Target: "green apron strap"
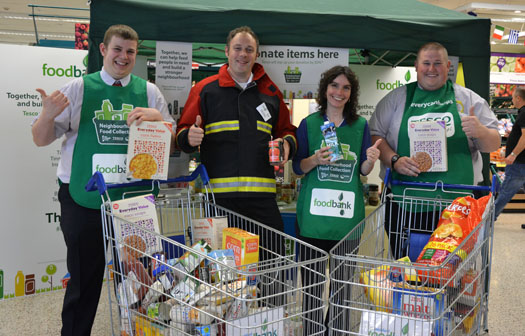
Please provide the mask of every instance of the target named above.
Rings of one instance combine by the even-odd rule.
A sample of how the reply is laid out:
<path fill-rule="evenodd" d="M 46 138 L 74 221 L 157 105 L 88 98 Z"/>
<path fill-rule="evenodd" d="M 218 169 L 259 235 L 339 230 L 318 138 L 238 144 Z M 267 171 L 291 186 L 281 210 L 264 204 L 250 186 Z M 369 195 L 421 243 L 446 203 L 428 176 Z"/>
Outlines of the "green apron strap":
<path fill-rule="evenodd" d="M 301 182 L 301 191 L 297 204 L 297 217 L 301 236 L 320 239 L 333 240 L 340 240 L 364 218 L 364 203 L 360 173 L 359 161 L 361 154 L 361 146 L 366 120 L 361 117 L 352 124 L 337 128 L 336 132 L 345 158 L 330 165 L 318 166 L 304 176 Z M 324 142 L 320 129 L 324 119 L 319 111 L 306 118 L 309 148 L 309 157 L 322 147 Z"/>
<path fill-rule="evenodd" d="M 408 132 L 409 123 L 426 120 L 443 120 L 446 124 L 448 168 L 448 172 L 422 172 L 416 177 L 406 176 L 393 171 L 393 179 L 402 181 L 431 182 L 441 181 L 446 184 L 465 184 L 472 185 L 474 181 L 473 166 L 467 138 L 461 127 L 461 117 L 458 111 L 452 82 L 448 80 L 442 88 L 434 91 L 426 91 L 419 88 L 416 82 L 406 85 L 407 93 L 407 99 L 399 131 L 397 153 L 401 156 L 410 156 L 410 146 Z M 409 196 L 426 197 L 452 199 L 456 198 L 459 194 L 437 191 L 431 195 L 427 192 L 418 192 L 410 190 Z M 406 187 L 397 186 L 392 186 L 393 194 L 402 195 Z"/>
<path fill-rule="evenodd" d="M 102 199 L 98 192 L 87 192 L 84 188 L 94 171 L 101 171 L 107 183 L 124 183 L 126 175 L 126 158 L 129 129 L 126 123 L 127 117 L 134 107 L 148 107 L 146 81 L 131 74 L 130 83 L 125 87 L 110 86 L 103 82 L 99 72 L 84 76 L 84 92 L 78 134 L 73 153 L 71 174 L 69 188 L 71 196 L 81 206 L 96 209 L 101 207 Z M 121 199 L 124 191 L 152 189 L 147 187 L 119 189 L 108 189 L 111 200 Z"/>

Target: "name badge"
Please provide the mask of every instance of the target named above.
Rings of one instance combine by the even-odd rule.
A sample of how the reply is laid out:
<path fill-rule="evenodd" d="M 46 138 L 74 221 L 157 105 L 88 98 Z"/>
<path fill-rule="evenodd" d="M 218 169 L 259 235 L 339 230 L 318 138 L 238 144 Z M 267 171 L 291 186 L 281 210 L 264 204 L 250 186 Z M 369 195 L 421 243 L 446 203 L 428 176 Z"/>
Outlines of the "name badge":
<path fill-rule="evenodd" d="M 260 114 L 263 118 L 265 122 L 269 120 L 271 117 L 271 115 L 265 103 L 264 102 L 261 104 L 256 108 Z"/>

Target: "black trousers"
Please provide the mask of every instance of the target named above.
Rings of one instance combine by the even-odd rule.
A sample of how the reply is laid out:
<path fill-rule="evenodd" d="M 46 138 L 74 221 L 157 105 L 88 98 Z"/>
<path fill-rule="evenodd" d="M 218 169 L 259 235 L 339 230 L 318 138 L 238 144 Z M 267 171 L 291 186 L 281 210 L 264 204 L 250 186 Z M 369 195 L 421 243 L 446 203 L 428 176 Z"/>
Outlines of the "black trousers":
<path fill-rule="evenodd" d="M 284 226 L 280 212 L 276 202 L 274 198 L 260 198 L 256 197 L 238 198 L 222 198 L 216 197 L 216 204 L 242 215 L 250 218 L 280 231 L 283 231 Z"/>
<path fill-rule="evenodd" d="M 303 296 L 303 311 L 306 312 L 311 310 L 311 312 L 304 314 L 305 318 L 303 321 L 303 331 L 304 335 L 316 335 L 321 334 L 328 335 L 328 314 L 324 317 L 324 312 L 319 301 L 311 298 L 325 298 L 326 285 L 317 285 L 310 288 L 305 289 L 306 295 Z M 325 274 L 327 270 L 325 269 L 315 269 L 314 265 L 311 265 L 307 268 L 301 266 L 301 276 L 302 286 L 307 287 L 313 284 L 322 281 L 322 277 L 318 274 Z M 330 240 L 318 239 L 300 236 L 298 225 L 296 220 L 296 225 L 297 239 L 321 249 L 328 253 L 339 241 L 337 240 Z M 309 253 L 305 251 L 299 250 L 299 257 L 301 261 L 307 261 Z M 324 333 L 322 333 L 323 327 L 317 323 L 322 323 L 326 328 Z"/>
<path fill-rule="evenodd" d="M 67 267 L 70 274 L 70 279 L 67 285 L 62 311 L 62 328 L 61 335 L 90 336 L 99 301 L 102 287 L 105 264 L 104 248 L 101 218 L 101 210 L 86 208 L 79 205 L 71 198 L 69 191 L 69 184 L 61 184 L 58 197 L 61 205 L 61 223 L 60 223 L 67 249 Z"/>
<path fill-rule="evenodd" d="M 313 286 L 305 290 L 306 295 L 303 299 L 303 311 L 311 311 L 310 313 L 306 313 L 303 322 L 303 329 L 304 335 L 329 335 L 329 324 L 330 315 L 328 314 L 323 318 L 324 309 L 320 309 L 319 301 L 309 299 L 307 297 L 324 298 L 327 289 L 330 296 L 333 288 L 331 281 L 329 287 L 322 285 Z M 302 285 L 306 287 L 322 281 L 320 274 L 325 274 L 326 269 L 319 269 L 315 267 L 319 265 L 311 265 L 308 267 L 301 267 L 301 273 Z M 313 238 L 301 236 L 297 220 L 296 223 L 297 239 L 323 250 L 328 253 L 341 240 L 330 240 Z M 338 271 L 338 277 L 341 282 L 347 282 L 352 278 L 354 270 L 354 262 L 349 262 L 345 264 L 344 270 Z M 349 323 L 346 318 L 342 321 L 340 317 L 339 319 L 333 321 L 334 327 L 349 331 Z M 353 251 L 359 244 L 359 239 L 354 240 L 347 240 L 345 244 L 348 251 Z M 308 252 L 299 251 L 299 257 L 301 261 L 307 261 Z M 344 297 L 349 300 L 351 296 L 350 290 L 350 286 L 344 289 Z M 323 334 L 322 330 L 323 328 L 319 325 L 320 320 L 324 324 L 325 330 Z"/>
<path fill-rule="evenodd" d="M 284 232 L 284 225 L 280 211 L 274 198 L 216 198 L 216 204 L 234 212 L 266 225 L 281 232 Z M 260 255 L 260 260 L 274 259 L 270 251 L 277 253 L 278 255 L 282 255 L 284 247 L 284 240 L 277 234 L 273 234 L 266 230 L 258 230 L 256 226 L 244 228 L 248 231 L 260 235 L 260 245 L 265 248 Z"/>
<path fill-rule="evenodd" d="M 259 225 L 254 225 L 249 221 L 243 225 L 233 224 L 236 226 L 255 234 L 259 235 L 259 245 L 260 243 L 258 271 L 264 271 L 266 274 L 259 279 L 258 286 L 260 289 L 262 299 L 260 303 L 269 307 L 277 307 L 286 304 L 286 283 L 287 275 L 285 270 L 274 271 L 275 267 L 283 266 L 285 263 L 281 257 L 285 255 L 285 238 L 279 233 L 284 231 L 284 225 L 280 211 L 274 198 L 251 198 L 216 198 L 216 204 L 234 212 L 266 225 L 280 232 L 278 233 L 263 228 Z M 230 226 L 237 220 L 234 218 L 229 218 Z"/>

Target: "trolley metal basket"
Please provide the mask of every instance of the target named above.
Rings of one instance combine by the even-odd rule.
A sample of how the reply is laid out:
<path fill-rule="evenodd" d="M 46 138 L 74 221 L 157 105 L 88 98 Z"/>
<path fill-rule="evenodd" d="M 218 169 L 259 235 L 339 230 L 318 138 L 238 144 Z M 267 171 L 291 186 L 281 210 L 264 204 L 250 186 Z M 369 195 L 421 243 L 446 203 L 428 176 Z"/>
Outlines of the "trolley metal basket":
<path fill-rule="evenodd" d="M 407 190 L 428 191 L 429 198 L 409 196 L 409 192 L 399 196 L 384 192 L 381 204 L 330 251 L 330 275 L 331 287 L 328 330 L 330 335 L 406 335 L 415 336 L 478 335 L 488 331 L 487 322 L 494 216 L 494 189 L 497 181 L 493 178 L 493 187 L 457 185 L 390 181 L 394 184 L 407 186 Z M 481 221 L 456 249 L 452 251 L 441 265 L 432 267 L 415 262 L 420 252 L 427 242 L 442 212 L 453 200 L 431 197 L 438 188 L 445 192 L 457 192 L 459 197 L 474 190 L 493 191 Z M 417 207 L 424 207 L 439 215 L 422 218 L 429 212 L 416 212 Z M 409 255 L 409 259 L 397 259 Z M 389 181 L 389 171 L 385 181 Z"/>
<path fill-rule="evenodd" d="M 155 204 L 160 226 L 172 236 L 167 237 L 144 225 L 118 217 L 106 188 L 135 186 L 144 182 L 136 182 L 123 185 L 106 185 L 101 174 L 95 174 L 86 188 L 90 190 L 98 189 L 103 201 L 101 209 L 106 250 L 106 263 L 113 261 L 113 266 L 107 268 L 107 279 L 113 278 L 113 286 L 108 285 L 111 324 L 114 335 L 304 335 L 321 335 L 326 331 L 323 319 L 327 304 L 323 298 L 313 294 L 315 289 L 324 288 L 327 281 L 326 271 L 328 260 L 328 253 L 260 223 L 214 204 L 213 194 L 208 184 L 209 180 L 204 165 L 199 165 L 193 175 L 156 183 L 165 183 L 191 181 L 201 177 L 206 192 L 193 194 L 186 190 L 175 192 L 168 190 L 165 197 L 157 197 Z M 238 264 L 220 253 L 210 253 L 210 244 L 204 241 L 193 241 L 196 234 L 195 220 L 210 219 L 226 221 L 229 228 L 241 229 L 259 237 L 258 260 L 247 264 Z M 253 244 L 248 240 L 235 245 L 232 238 L 232 248 L 244 253 L 253 252 Z M 215 251 L 223 246 L 212 246 Z M 110 287 L 114 289 L 113 301 Z"/>

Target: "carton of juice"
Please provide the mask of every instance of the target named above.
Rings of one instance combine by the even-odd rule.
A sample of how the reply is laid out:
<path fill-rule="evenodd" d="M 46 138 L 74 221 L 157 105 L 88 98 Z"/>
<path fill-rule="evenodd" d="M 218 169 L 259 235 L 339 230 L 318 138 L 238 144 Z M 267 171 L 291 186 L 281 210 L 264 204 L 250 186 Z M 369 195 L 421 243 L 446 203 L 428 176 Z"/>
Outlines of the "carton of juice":
<path fill-rule="evenodd" d="M 212 249 L 220 249 L 222 245 L 222 230 L 228 226 L 228 217 L 209 217 L 205 218 L 192 219 L 193 238 L 195 241 L 205 240 Z"/>
<path fill-rule="evenodd" d="M 321 130 L 326 146 L 329 146 L 332 153 L 330 156 L 330 161 L 335 162 L 339 160 L 344 158 L 340 143 L 339 143 L 336 132 L 336 128 L 333 122 L 325 121 L 323 125 L 320 126 Z"/>

